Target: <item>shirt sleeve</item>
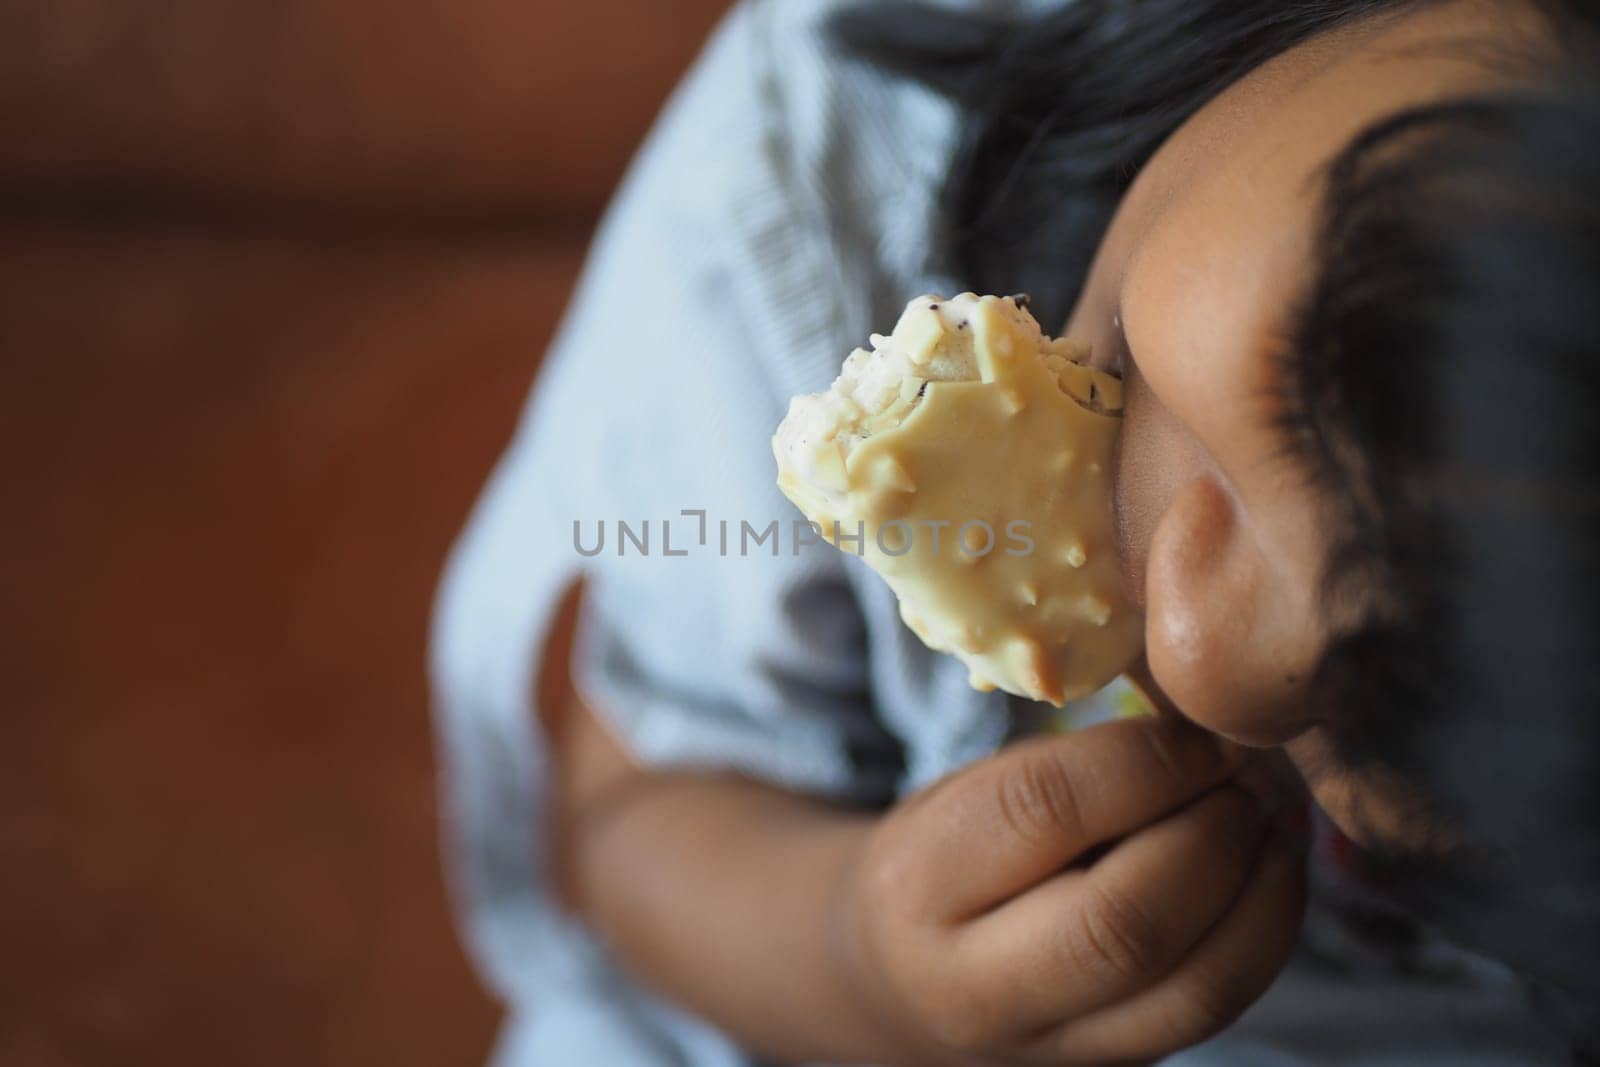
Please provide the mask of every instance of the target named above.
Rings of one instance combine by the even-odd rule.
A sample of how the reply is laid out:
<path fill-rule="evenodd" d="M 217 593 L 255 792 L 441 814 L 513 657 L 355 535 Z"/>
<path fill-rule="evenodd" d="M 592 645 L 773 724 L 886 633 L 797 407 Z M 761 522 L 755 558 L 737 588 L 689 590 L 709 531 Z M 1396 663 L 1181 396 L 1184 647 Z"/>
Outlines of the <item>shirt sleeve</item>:
<path fill-rule="evenodd" d="M 795 511 L 777 490 L 770 438 L 793 391 L 823 388 L 837 371 L 853 327 L 839 303 L 839 266 L 821 205 L 796 175 L 786 130 L 794 101 L 777 69 L 784 49 L 822 49 L 818 38 L 775 42 L 768 4 L 744 3 L 725 20 L 642 148 L 600 228 L 571 305 L 521 420 L 446 568 L 435 610 L 432 656 L 447 840 L 457 895 L 479 963 L 503 996 L 526 1002 L 586 965 L 584 937 L 547 899 L 542 810 L 546 756 L 533 707 L 536 662 L 562 593 L 582 574 L 586 591 L 575 655 L 576 681 L 631 752 L 649 765 L 736 769 L 791 788 L 842 798 L 888 799 L 900 770 L 898 743 L 876 718 L 862 614 L 840 553 L 825 545 L 798 546 Z"/>

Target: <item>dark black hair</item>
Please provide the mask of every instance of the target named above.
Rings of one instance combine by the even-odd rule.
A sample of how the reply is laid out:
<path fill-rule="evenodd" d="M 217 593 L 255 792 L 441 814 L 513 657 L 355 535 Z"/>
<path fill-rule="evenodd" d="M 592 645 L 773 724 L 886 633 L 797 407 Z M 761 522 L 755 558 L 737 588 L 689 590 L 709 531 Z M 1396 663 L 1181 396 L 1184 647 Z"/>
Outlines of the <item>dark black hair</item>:
<path fill-rule="evenodd" d="M 1551 47 L 1517 87 L 1442 102 L 1382 119 L 1341 150 L 1326 177 L 1312 281 L 1284 330 L 1282 435 L 1338 511 L 1324 582 L 1324 604 L 1343 623 L 1319 664 L 1317 693 L 1338 711 L 1338 754 L 1353 767 L 1381 768 L 1418 787 L 1429 819 L 1451 829 L 1444 854 L 1383 856 L 1394 896 L 1461 942 L 1498 956 L 1525 976 L 1567 1027 L 1578 1059 L 1600 1058 L 1600 502 L 1600 95 L 1595 5 L 1547 2 Z M 1329 28 L 1421 7 L 1422 0 L 1077 0 L 1015 21 L 921 4 L 871 3 L 836 13 L 830 31 L 848 52 L 925 83 L 958 103 L 967 119 L 943 189 L 939 267 L 977 292 L 1030 292 L 1042 322 L 1064 322 L 1118 201 L 1150 155 L 1188 115 L 1260 63 Z"/>

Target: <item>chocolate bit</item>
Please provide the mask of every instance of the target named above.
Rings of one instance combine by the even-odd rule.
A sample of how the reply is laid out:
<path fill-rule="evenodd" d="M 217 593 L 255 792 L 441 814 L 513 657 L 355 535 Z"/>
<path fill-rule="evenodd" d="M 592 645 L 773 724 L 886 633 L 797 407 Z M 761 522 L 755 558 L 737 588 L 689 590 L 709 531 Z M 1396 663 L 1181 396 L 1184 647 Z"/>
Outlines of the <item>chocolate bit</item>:
<path fill-rule="evenodd" d="M 939 307 L 939 303 L 932 303 L 927 307 L 931 311 L 937 311 Z"/>
<path fill-rule="evenodd" d="M 1027 308 L 1031 301 L 1031 296 L 1026 293 L 1012 294 L 1008 298 L 1019 308 Z"/>
<path fill-rule="evenodd" d="M 924 396 L 928 385 L 928 381 L 923 381 L 920 385 L 917 392 L 917 397 L 920 398 Z"/>

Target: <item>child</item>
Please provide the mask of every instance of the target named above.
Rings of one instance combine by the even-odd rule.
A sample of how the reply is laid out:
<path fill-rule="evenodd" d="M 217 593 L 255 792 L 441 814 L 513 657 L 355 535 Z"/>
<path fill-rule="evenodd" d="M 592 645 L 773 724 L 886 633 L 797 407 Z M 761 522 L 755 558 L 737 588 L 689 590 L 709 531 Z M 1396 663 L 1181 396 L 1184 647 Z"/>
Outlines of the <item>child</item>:
<path fill-rule="evenodd" d="M 1587 78 L 1600 20 L 1574 3 L 1172 0 L 846 5 L 753 0 L 735 8 L 669 106 L 617 196 L 523 424 L 456 551 L 441 594 L 434 652 L 454 870 L 474 949 L 512 1014 L 496 1057 L 503 1064 L 988 1063 L 1529 1063 L 1593 1052 L 1600 924 L 1594 827 L 1596 507 L 1600 105 Z M 1044 328 L 1088 341 L 1127 386 L 1116 478 L 1119 548 L 1130 593 L 1146 612 L 1145 686 L 1176 713 L 1038 736 L 1039 707 L 967 687 L 965 667 L 918 644 L 883 583 L 845 553 L 795 542 L 767 443 L 790 395 L 826 386 L 846 354 L 917 292 L 1028 292 Z M 1304 928 L 1305 840 L 1268 769 L 1291 764 L 1321 810 Z M 564 597 L 582 596 L 575 649 L 550 640 Z"/>

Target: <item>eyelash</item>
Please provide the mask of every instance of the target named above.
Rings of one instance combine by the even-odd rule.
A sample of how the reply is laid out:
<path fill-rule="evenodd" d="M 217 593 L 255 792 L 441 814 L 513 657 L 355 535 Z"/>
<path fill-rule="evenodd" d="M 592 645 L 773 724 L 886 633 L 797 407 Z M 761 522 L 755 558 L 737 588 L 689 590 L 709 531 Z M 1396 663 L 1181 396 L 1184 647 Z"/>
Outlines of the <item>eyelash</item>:
<path fill-rule="evenodd" d="M 1316 490 L 1328 491 L 1341 489 L 1347 479 L 1301 387 L 1305 370 L 1303 358 L 1284 340 L 1274 352 L 1275 381 L 1269 388 L 1269 399 L 1277 407 L 1273 422 L 1281 457 L 1299 466 L 1306 475 L 1308 485 Z"/>

